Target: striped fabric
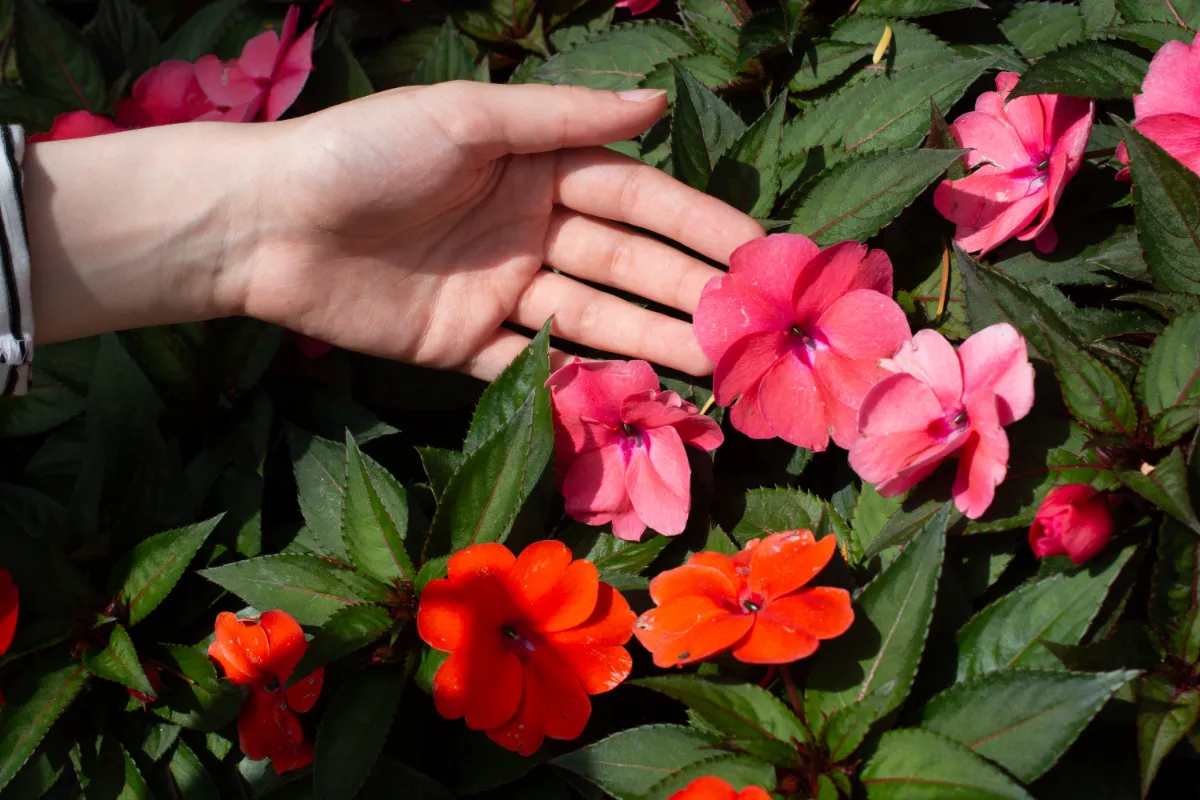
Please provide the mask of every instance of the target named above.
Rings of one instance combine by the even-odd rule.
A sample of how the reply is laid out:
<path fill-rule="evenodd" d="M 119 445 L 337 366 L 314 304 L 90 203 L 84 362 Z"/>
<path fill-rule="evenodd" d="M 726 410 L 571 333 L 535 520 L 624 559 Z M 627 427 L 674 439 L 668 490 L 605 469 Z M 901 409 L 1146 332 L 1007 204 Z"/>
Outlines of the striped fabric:
<path fill-rule="evenodd" d="M 3 395 L 22 394 L 28 389 L 33 351 L 33 326 L 30 290 L 30 258 L 24 211 L 23 193 L 20 167 L 24 153 L 25 141 L 22 129 L 16 126 L 0 125 L 0 135 L 4 157 L 0 169 L 0 303 L 0 384 Z"/>

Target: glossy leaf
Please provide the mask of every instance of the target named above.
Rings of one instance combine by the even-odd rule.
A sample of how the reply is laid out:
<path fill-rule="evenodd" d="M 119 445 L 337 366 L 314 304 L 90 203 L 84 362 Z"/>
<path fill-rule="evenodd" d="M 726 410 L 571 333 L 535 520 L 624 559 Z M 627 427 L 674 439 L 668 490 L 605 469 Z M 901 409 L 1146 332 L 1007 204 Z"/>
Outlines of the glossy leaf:
<path fill-rule="evenodd" d="M 241 597 L 246 602 L 258 609 L 277 609 L 285 611 L 303 625 L 321 625 L 341 608 L 361 602 L 362 597 L 336 575 L 340 571 L 326 559 L 307 555 L 282 554 L 250 559 L 201 571 L 202 576 Z"/>
<path fill-rule="evenodd" d="M 314 748 L 313 777 L 313 795 L 316 800 L 338 800 L 355 796 L 371 772 L 382 751 L 407 682 L 407 676 L 402 667 L 388 666 L 362 671 L 344 685 L 325 712 L 318 731 Z"/>
<path fill-rule="evenodd" d="M 1000 29 L 1017 50 L 1028 59 L 1044 55 L 1065 46 L 1077 43 L 1083 36 L 1083 19 L 1078 6 L 1049 2 L 1026 2 L 1017 4 L 1000 25 Z"/>
<path fill-rule="evenodd" d="M 407 499 L 403 487 L 383 468 L 360 451 L 352 436 L 348 434 L 346 445 L 346 468 L 343 534 L 348 555 L 358 569 L 383 582 L 402 580 L 410 583 L 416 578 L 416 571 L 404 546 L 408 517 Z"/>
<path fill-rule="evenodd" d="M 83 660 L 89 671 L 97 677 L 118 683 L 152 698 L 156 696 L 156 692 L 145 674 L 132 640 L 129 635 L 121 625 L 117 624 L 112 627 L 107 644 L 101 647 L 93 647 L 84 653 Z"/>
<path fill-rule="evenodd" d="M 150 707 L 154 714 L 178 726 L 201 731 L 216 731 L 233 720 L 245 698 L 240 687 L 218 677 L 215 664 L 207 655 L 205 646 L 189 647 L 168 645 L 163 648 L 166 656 L 161 659 L 166 677 L 158 702 Z M 160 747 L 164 751 L 178 734 L 178 727 L 173 735 L 165 730 L 162 735 L 166 741 Z"/>
<path fill-rule="evenodd" d="M 772 489 L 753 489 L 746 493 L 744 514 L 730 534 L 738 544 L 743 546 L 752 539 L 760 538 L 776 532 L 803 529 L 811 530 L 818 539 L 829 533 L 844 532 L 844 524 L 833 510 L 820 498 L 802 490 L 776 488 Z"/>
<path fill-rule="evenodd" d="M 668 800 L 698 778 L 708 776 L 717 777 L 740 791 L 748 786 L 769 787 L 775 780 L 775 768 L 770 764 L 750 756 L 736 753 L 723 753 L 712 756 L 683 768 L 659 781 L 649 788 L 644 795 L 645 800 Z"/>
<path fill-rule="evenodd" d="M 455 80 L 469 80 L 475 75 L 475 58 L 468 44 L 468 40 L 460 33 L 452 20 L 447 19 L 442 28 L 441 32 L 424 58 L 419 62 L 410 79 L 411 84 L 431 84 Z"/>
<path fill-rule="evenodd" d="M 865 0 L 858 7 L 859 13 L 866 15 L 907 18 L 911 18 L 944 13 L 961 9 L 984 7 L 978 0 Z"/>
<path fill-rule="evenodd" d="M 773 102 L 769 109 L 741 135 L 716 162 L 708 189 L 711 194 L 754 217 L 764 217 L 770 214 L 780 187 L 780 144 L 787 107 L 787 93 L 783 92 Z"/>
<path fill-rule="evenodd" d="M 312 436 L 296 428 L 287 427 L 287 436 L 298 493 L 298 501 L 308 529 L 317 545 L 324 554 L 344 562 L 348 557 L 342 532 L 345 496 L 346 457 L 343 444 Z"/>
<path fill-rule="evenodd" d="M 8 784 L 31 756 L 53 724 L 71 704 L 89 679 L 90 675 L 84 665 L 66 660 L 65 652 L 43 660 L 35 670 L 26 671 L 21 680 L 10 686 L 6 686 L 3 711 L 0 715 L 0 791 Z"/>
<path fill-rule="evenodd" d="M 1043 324 L 1042 333 L 1048 346 L 1062 390 L 1064 400 L 1072 414 L 1082 423 L 1100 432 L 1120 434 L 1131 437 L 1136 431 L 1138 423 L 1137 410 L 1131 393 L 1114 372 L 1101 362 L 1049 327 Z"/>
<path fill-rule="evenodd" d="M 1157 415 L 1170 408 L 1181 405 L 1200 406 L 1200 309 L 1178 318 L 1165 328 L 1151 347 L 1140 381 L 1143 397 L 1150 415 Z"/>
<path fill-rule="evenodd" d="M 795 92 L 804 92 L 816 89 L 836 79 L 860 61 L 867 59 L 873 52 L 873 47 L 867 44 L 831 40 L 808 44 L 807 48 L 799 53 L 801 60 L 800 67 L 789 83 L 789 88 Z"/>
<path fill-rule="evenodd" d="M 619 732 L 593 744 L 554 759 L 551 763 L 588 781 L 619 800 L 637 800 L 657 783 L 687 767 L 712 756 L 717 739 L 707 734 L 680 725 L 648 725 Z"/>
<path fill-rule="evenodd" d="M 910 729 L 896 730 L 884 735 L 878 749 L 861 772 L 861 782 L 870 800 L 898 800 L 922 797 L 969 797 L 973 800 L 1033 800 L 1031 795 L 999 769 L 974 753 L 966 746 L 932 731 Z"/>
<path fill-rule="evenodd" d="M 1181 450 L 1176 448 L 1154 465 L 1146 465 L 1153 468 L 1144 472 L 1140 469 L 1119 471 L 1118 476 L 1123 484 L 1168 513 L 1196 533 L 1200 535 L 1200 522 L 1188 492 L 1188 474 Z"/>
<path fill-rule="evenodd" d="M 221 795 L 216 785 L 204 766 L 202 761 L 184 740 L 179 740 L 168 765 L 171 778 L 180 797 L 186 800 L 220 800 Z"/>
<path fill-rule="evenodd" d="M 163 45 L 159 53 L 159 61 L 177 59 L 194 62 L 204 55 L 211 53 L 223 32 L 232 24 L 235 15 L 243 4 L 243 0 L 218 0 L 216 2 L 203 6 L 184 23 Z"/>
<path fill-rule="evenodd" d="M 101 0 L 92 28 L 92 36 L 97 48 L 97 53 L 109 80 L 116 80 L 121 74 L 126 72 L 133 77 L 139 76 L 154 64 L 161 44 L 158 34 L 137 5 L 131 0 Z"/>
<path fill-rule="evenodd" d="M 129 625 L 136 625 L 153 611 L 169 594 L 183 575 L 192 559 L 222 519 L 218 516 L 201 523 L 161 533 L 142 541 L 114 568 L 112 588 L 118 599 L 128 610 Z"/>
<path fill-rule="evenodd" d="M 71 108 L 100 113 L 105 109 L 107 89 L 102 68 L 90 44 L 70 21 L 39 0 L 17 0 L 15 7 L 15 45 L 17 64 L 23 86 L 30 94 L 60 102 Z"/>
<path fill-rule="evenodd" d="M 1057 94 L 1100 99 L 1127 99 L 1140 89 L 1148 68 L 1148 62 L 1110 43 L 1099 41 L 1086 41 L 1053 52 L 1043 57 L 1026 72 L 1010 96 L 1041 94 Z"/>
<path fill-rule="evenodd" d="M 1141 681 L 1138 688 L 1137 725 L 1138 756 L 1141 769 L 1141 785 L 1143 798 L 1147 796 L 1163 760 L 1200 719 L 1200 692 L 1193 688 L 1178 688 L 1163 676 L 1149 676 Z"/>
<path fill-rule="evenodd" d="M 476 408 L 463 445 L 463 455 L 469 455 L 476 450 L 489 438 L 497 433 L 521 410 L 529 396 L 544 386 L 551 372 L 548 351 L 552 318 L 547 320 L 528 347 L 524 349 L 484 391 Z"/>
<path fill-rule="evenodd" d="M 684 182 L 703 191 L 708 185 L 713 169 L 722 155 L 731 148 L 746 131 L 744 123 L 727 105 L 684 69 L 675 66 L 676 97 L 671 143 L 676 173 Z"/>
<path fill-rule="evenodd" d="M 620 90 L 633 89 L 656 68 L 672 59 L 694 54 L 694 45 L 684 30 L 675 24 L 658 20 L 628 22 L 613 26 L 590 36 L 582 43 L 547 60 L 535 73 L 535 79 L 547 82 L 582 85 L 597 89 Z"/>

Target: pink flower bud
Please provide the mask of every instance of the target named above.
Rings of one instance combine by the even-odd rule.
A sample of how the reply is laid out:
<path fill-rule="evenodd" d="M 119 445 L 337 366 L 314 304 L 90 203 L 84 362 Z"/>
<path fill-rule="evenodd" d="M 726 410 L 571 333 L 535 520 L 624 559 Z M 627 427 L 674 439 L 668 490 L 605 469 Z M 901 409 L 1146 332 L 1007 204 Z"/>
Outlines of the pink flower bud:
<path fill-rule="evenodd" d="M 1112 536 L 1113 521 L 1105 495 L 1086 484 L 1071 484 L 1057 488 L 1050 492 L 1039 507 L 1029 533 L 1030 545 L 1039 558 L 1065 554 L 1077 565 L 1083 564 L 1102 550 Z"/>

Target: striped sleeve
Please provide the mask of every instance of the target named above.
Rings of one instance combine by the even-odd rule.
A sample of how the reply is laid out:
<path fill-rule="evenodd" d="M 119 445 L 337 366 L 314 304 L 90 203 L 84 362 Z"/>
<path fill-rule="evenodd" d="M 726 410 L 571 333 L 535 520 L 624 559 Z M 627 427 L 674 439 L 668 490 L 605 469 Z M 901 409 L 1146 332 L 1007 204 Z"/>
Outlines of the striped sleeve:
<path fill-rule="evenodd" d="M 3 395 L 22 394 L 28 389 L 33 351 L 33 326 L 30 290 L 30 257 L 25 220 L 21 165 L 24 154 L 25 142 L 23 131 L 19 126 L 0 125 L 4 159 L 0 167 L 0 265 L 2 271 L 0 278 L 0 384 Z"/>

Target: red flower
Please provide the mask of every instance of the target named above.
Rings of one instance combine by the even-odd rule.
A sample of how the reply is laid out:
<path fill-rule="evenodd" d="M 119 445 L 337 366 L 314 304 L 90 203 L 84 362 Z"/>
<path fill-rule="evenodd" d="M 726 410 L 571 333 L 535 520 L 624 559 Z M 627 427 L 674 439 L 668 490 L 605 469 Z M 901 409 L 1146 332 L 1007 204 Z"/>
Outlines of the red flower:
<path fill-rule="evenodd" d="M 658 5 L 661 0 L 621 0 L 615 4 L 615 8 L 625 8 L 629 10 L 631 14 L 636 15 L 647 13 Z"/>
<path fill-rule="evenodd" d="M 57 141 L 84 138 L 125 130 L 106 118 L 87 111 L 74 111 L 58 115 L 55 119 L 49 132 L 30 135 L 27 140 L 30 144 L 48 141 Z"/>
<path fill-rule="evenodd" d="M 673 392 L 659 392 L 659 380 L 652 367 L 644 361 L 612 361 L 584 363 L 578 360 L 550 376 L 556 434 L 557 478 L 566 501 L 566 512 L 579 521 L 596 526 L 611 521 L 616 537 L 637 541 L 648 526 L 667 536 L 683 532 L 689 513 L 691 471 L 684 444 L 712 451 L 724 441 L 719 426 Z"/>
<path fill-rule="evenodd" d="M 159 668 L 152 666 L 145 666 L 144 671 L 154 691 L 154 695 L 152 696 L 131 688 L 126 687 L 127 691 L 130 695 L 144 704 L 156 702 L 162 690 L 162 683 Z"/>
<path fill-rule="evenodd" d="M 535 752 L 546 737 L 567 740 L 579 737 L 591 713 L 589 695 L 609 691 L 621 683 L 631 671 L 631 657 L 623 645 L 630 639 L 634 616 L 622 595 L 599 580 L 596 567 L 586 560 L 572 561 L 571 551 L 559 541 L 542 541 L 529 546 L 516 558 L 503 544 L 477 544 L 454 554 L 448 561 L 448 578 L 431 581 L 422 594 L 418 615 L 419 636 L 432 647 L 451 654 L 435 675 L 433 694 L 438 713 L 449 719 L 464 717 L 469 728 L 484 731 L 496 744 L 527 756 Z"/>
<path fill-rule="evenodd" d="M 1085 484 L 1071 484 L 1056 488 L 1048 494 L 1039 507 L 1029 533 L 1030 546 L 1039 558 L 1058 555 L 1067 555 L 1075 565 L 1083 564 L 1101 551 L 1112 536 L 1114 525 L 1108 502 L 1102 493 Z"/>
<path fill-rule="evenodd" d="M 239 713 L 238 728 L 240 749 L 253 762 L 269 757 L 278 774 L 310 764 L 313 756 L 312 744 L 306 738 L 296 713 L 308 712 L 316 702 L 323 684 L 323 669 L 319 669 L 286 690 L 282 690 L 308 646 L 301 628 L 291 616 L 281 611 L 267 611 L 258 620 L 238 619 L 233 613 L 223 612 L 216 619 L 214 642 L 209 647 L 208 654 L 222 666 L 228 679 L 235 684 L 251 687 L 250 695 Z"/>
<path fill-rule="evenodd" d="M 0 657 L 8 650 L 14 638 L 17 623 L 19 607 L 19 592 L 8 571 L 0 567 Z M 0 706 L 3 706 L 3 694 L 0 692 Z"/>
<path fill-rule="evenodd" d="M 672 795 L 668 800 L 770 800 L 770 794 L 764 789 L 757 786 L 747 786 L 740 792 L 721 778 L 706 776 L 694 780 L 683 789 Z"/>
<path fill-rule="evenodd" d="M 717 404 L 732 405 L 731 424 L 749 437 L 759 439 L 779 437 L 792 444 L 823 452 L 831 439 L 840 447 L 849 448 L 857 438 L 856 414 L 866 392 L 887 374 L 877 363 L 892 356 L 911 334 L 902 309 L 892 299 L 892 266 L 885 252 L 847 241 L 822 250 L 803 235 L 776 234 L 746 243 L 733 252 L 729 274 L 712 279 L 703 291 L 694 319 L 695 334 L 703 352 L 716 363 L 713 385 Z"/>
<path fill-rule="evenodd" d="M 125 128 L 140 128 L 179 123 L 202 119 L 220 118 L 214 105 L 204 94 L 198 83 L 194 66 L 190 63 L 180 60 L 168 60 L 146 71 L 133 85 L 131 98 L 121 101 L 117 109 L 117 122 Z"/>
<path fill-rule="evenodd" d="M 710 551 L 693 554 L 685 565 L 662 573 L 651 582 L 650 595 L 658 607 L 641 615 L 633 629 L 639 641 L 653 654 L 655 664 L 661 667 L 679 666 L 705 660 L 730 649 L 734 657 L 746 663 L 785 664 L 809 656 L 818 649 L 819 641 L 840 636 L 854 622 L 849 593 L 842 589 L 830 587 L 802 588 L 825 567 L 836 549 L 836 537 L 827 536 L 817 542 L 809 530 L 778 532 L 759 540 L 751 540 L 743 551 L 732 557 Z"/>

